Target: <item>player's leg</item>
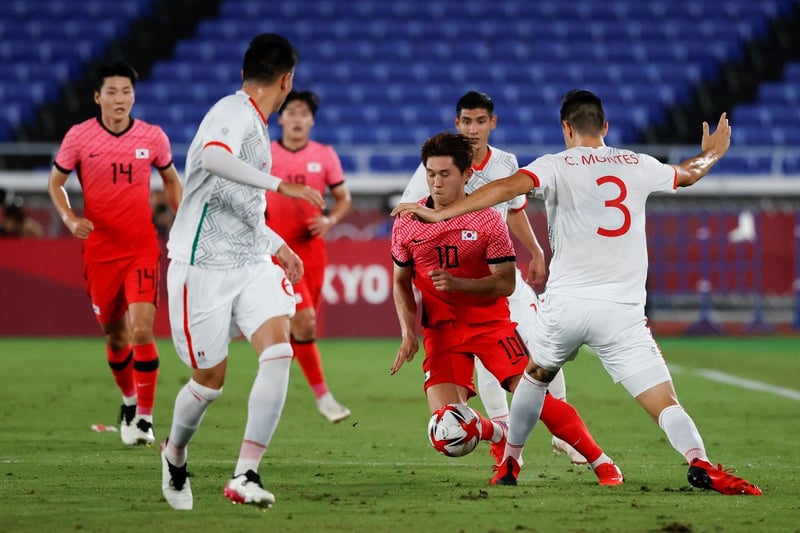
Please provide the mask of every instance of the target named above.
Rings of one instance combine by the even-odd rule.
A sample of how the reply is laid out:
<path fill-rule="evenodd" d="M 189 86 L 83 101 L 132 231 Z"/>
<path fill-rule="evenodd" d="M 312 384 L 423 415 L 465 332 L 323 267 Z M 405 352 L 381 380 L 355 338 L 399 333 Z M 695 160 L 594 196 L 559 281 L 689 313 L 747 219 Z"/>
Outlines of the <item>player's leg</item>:
<path fill-rule="evenodd" d="M 316 342 L 316 314 L 314 308 L 298 301 L 298 309 L 291 323 L 291 341 L 293 352 L 316 399 L 318 410 L 331 422 L 335 423 L 345 419 L 351 414 L 350 409 L 338 403 L 328 388 L 323 371 L 320 351 Z M 304 296 L 308 293 L 300 291 L 299 295 Z"/>
<path fill-rule="evenodd" d="M 441 382 L 427 386 L 425 390 L 430 412 L 432 414 L 438 409 L 447 405 L 458 404 L 467 405 L 469 397 L 474 395 L 474 391 L 468 388 L 454 383 Z M 481 427 L 481 434 L 480 439 L 491 442 L 499 442 L 504 439 L 505 427 L 485 417 L 477 411 L 473 410 L 479 419 Z"/>
<path fill-rule="evenodd" d="M 193 504 L 190 482 L 187 477 L 187 450 L 189 442 L 197 430 L 210 404 L 222 394 L 227 365 L 227 345 L 230 340 L 231 302 L 235 294 L 224 290 L 223 277 L 228 273 L 221 271 L 204 271 L 173 260 L 169 267 L 168 276 L 169 309 L 172 337 L 176 352 L 183 362 L 192 369 L 192 377 L 178 392 L 174 404 L 170 435 L 161 445 L 162 469 L 162 491 L 168 503 L 175 509 L 191 509 Z"/>
<path fill-rule="evenodd" d="M 600 343 L 595 343 L 594 347 L 604 366 L 615 382 L 620 382 L 664 432 L 673 448 L 681 454 L 690 465 L 688 478 L 691 484 L 697 487 L 711 489 L 728 494 L 761 494 L 760 489 L 744 480 L 725 472 L 720 468 L 714 468 L 708 460 L 703 441 L 694 422 L 679 403 L 670 374 L 659 348 L 652 336 L 642 309 L 617 305 L 617 309 L 607 309 L 605 314 L 614 317 L 615 323 L 609 330 L 608 324 L 601 325 L 605 335 L 612 335 L 616 342 L 605 342 L 612 340 L 598 335 Z"/>
<path fill-rule="evenodd" d="M 521 271 L 517 268 L 515 290 L 508 299 L 511 320 L 518 323 L 517 330 L 520 336 L 529 348 L 535 335 L 534 331 L 539 304 L 538 297 L 522 276 Z M 573 464 L 583 464 L 587 462 L 585 457 L 564 440 L 553 434 L 551 441 L 553 451 L 557 453 L 565 452 Z M 562 368 L 548 386 L 548 391 L 555 398 L 566 401 L 566 387 Z M 490 388 L 487 392 L 491 401 L 496 402 L 499 408 L 500 397 L 498 393 Z M 481 376 L 478 372 L 478 387 L 481 398 L 485 406 L 484 392 L 481 381 Z M 501 388 L 503 405 L 505 408 L 506 422 L 508 418 L 508 406 L 505 393 Z M 520 456 L 519 461 L 521 467 L 522 461 Z"/>
<path fill-rule="evenodd" d="M 271 440 L 280 418 L 285 402 L 293 353 L 290 341 L 290 320 L 295 311 L 295 298 L 284 290 L 287 282 L 283 270 L 278 265 L 270 264 L 266 267 L 260 265 L 248 269 L 250 278 L 238 297 L 234 312 L 238 327 L 248 339 L 258 355 L 258 370 L 249 396 L 247 420 L 243 439 L 233 477 L 225 486 L 224 495 L 235 502 L 270 507 L 275 501 L 274 495 L 263 488 L 259 473 L 260 462 Z"/>
<path fill-rule="evenodd" d="M 105 337 L 107 361 L 122 396 L 122 405 L 120 409 L 120 437 L 123 443 L 130 445 L 137 443 L 137 432 L 135 422 L 137 399 L 134 371 L 134 358 L 130 338 L 130 329 L 125 312 L 126 308 L 124 293 L 124 271 L 119 262 L 96 263 L 87 261 L 85 272 L 89 294 L 96 317 L 103 331 Z"/>

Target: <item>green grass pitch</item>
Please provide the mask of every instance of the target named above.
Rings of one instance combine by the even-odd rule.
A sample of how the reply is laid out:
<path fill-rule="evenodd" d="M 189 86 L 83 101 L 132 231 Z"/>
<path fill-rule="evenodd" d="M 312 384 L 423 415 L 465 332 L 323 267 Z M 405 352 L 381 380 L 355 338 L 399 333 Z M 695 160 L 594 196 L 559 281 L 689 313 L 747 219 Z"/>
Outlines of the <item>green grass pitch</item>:
<path fill-rule="evenodd" d="M 333 426 L 320 416 L 300 370 L 294 364 L 286 407 L 274 438 L 261 464 L 263 484 L 277 495 L 276 507 L 266 511 L 232 504 L 222 497 L 222 487 L 233 471 L 244 427 L 246 403 L 257 360 L 247 343 L 234 342 L 224 394 L 210 408 L 188 451 L 196 509 L 190 512 L 172 511 L 161 497 L 158 447 L 123 447 L 117 434 L 92 432 L 92 423 L 115 424 L 120 400 L 107 366 L 101 338 L 87 339 L 0 339 L 0 532 L 286 531 L 451 532 L 555 531 L 580 532 L 641 532 L 662 531 L 725 532 L 800 531 L 800 339 L 783 337 L 698 339 L 666 338 L 660 340 L 682 402 L 699 427 L 712 460 L 732 467 L 764 490 L 764 497 L 731 497 L 689 488 L 684 463 L 661 432 L 620 386 L 614 384 L 588 349 L 565 367 L 569 400 L 578 408 L 598 442 L 623 470 L 627 480 L 621 487 L 599 487 L 590 469 L 571 465 L 565 457 L 552 455 L 546 428 L 537 425 L 524 453 L 525 464 L 517 487 L 488 487 L 492 463 L 485 443 L 465 458 L 448 458 L 435 453 L 426 440 L 427 409 L 422 390 L 421 355 L 394 377 L 388 374 L 398 344 L 397 340 L 328 340 L 320 342 L 328 383 L 338 399 L 353 410 L 352 418 Z M 160 377 L 154 425 L 158 441 L 167 435 L 175 393 L 189 376 L 168 340 L 162 340 Z"/>

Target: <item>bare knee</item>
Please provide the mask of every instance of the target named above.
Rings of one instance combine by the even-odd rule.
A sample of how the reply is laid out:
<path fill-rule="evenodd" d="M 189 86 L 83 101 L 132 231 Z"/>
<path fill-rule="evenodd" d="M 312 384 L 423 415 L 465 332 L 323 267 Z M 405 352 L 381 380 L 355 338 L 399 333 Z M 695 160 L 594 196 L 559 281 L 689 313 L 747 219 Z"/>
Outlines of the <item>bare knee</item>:
<path fill-rule="evenodd" d="M 296 314 L 291 323 L 291 329 L 292 337 L 299 341 L 310 341 L 316 339 L 316 317 L 314 312 L 309 309 L 304 309 Z"/>
<path fill-rule="evenodd" d="M 554 379 L 558 372 L 558 370 L 553 371 L 541 367 L 531 360 L 528 364 L 526 369 L 526 373 L 531 377 L 536 380 L 546 383 L 550 382 Z"/>

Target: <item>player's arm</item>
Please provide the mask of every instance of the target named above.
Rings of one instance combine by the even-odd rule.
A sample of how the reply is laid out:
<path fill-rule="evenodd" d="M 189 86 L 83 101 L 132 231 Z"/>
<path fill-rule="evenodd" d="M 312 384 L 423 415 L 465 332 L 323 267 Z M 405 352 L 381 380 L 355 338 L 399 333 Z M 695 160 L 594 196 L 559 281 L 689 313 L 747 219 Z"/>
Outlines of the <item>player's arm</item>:
<path fill-rule="evenodd" d="M 77 216 L 72 209 L 69 200 L 65 187 L 69 174 L 61 171 L 56 165 L 53 164 L 48 182 L 48 193 L 55 208 L 61 220 L 73 235 L 82 239 L 86 239 L 94 228 L 93 224 L 90 220 Z"/>
<path fill-rule="evenodd" d="M 435 210 L 416 203 L 401 203 L 392 210 L 392 215 L 403 215 L 409 213 L 416 215 L 420 219 L 430 222 L 436 222 L 451 218 L 468 212 L 472 212 L 504 202 L 522 194 L 529 192 L 534 186 L 530 174 L 519 171 L 511 176 L 494 181 L 481 187 L 474 191 L 468 196 L 440 209 Z"/>
<path fill-rule="evenodd" d="M 507 217 L 507 224 L 512 233 L 531 254 L 532 258 L 530 262 L 527 277 L 527 283 L 541 289 L 544 284 L 547 276 L 544 253 L 535 235 L 531 226 L 530 221 L 524 208 L 516 210 L 509 210 Z"/>
<path fill-rule="evenodd" d="M 401 266 L 395 262 L 393 269 L 393 298 L 396 311 L 401 330 L 401 344 L 397 351 L 395 360 L 390 370 L 390 374 L 394 374 L 402 367 L 405 362 L 410 362 L 418 350 L 418 341 L 416 335 L 416 303 L 413 292 L 412 283 L 412 265 Z"/>
<path fill-rule="evenodd" d="M 345 181 L 329 189 L 334 200 L 334 203 L 328 215 L 320 215 L 312 219 L 309 225 L 309 229 L 312 235 L 318 236 L 322 236 L 332 227 L 344 218 L 351 208 L 352 202 L 351 195 Z"/>
<path fill-rule="evenodd" d="M 676 185 L 682 187 L 691 186 L 707 174 L 715 163 L 724 156 L 730 146 L 731 130 L 726 113 L 722 113 L 714 133 L 709 135 L 709 126 L 708 122 L 703 122 L 703 135 L 701 145 L 701 154 L 683 161 L 675 166 L 677 172 Z"/>
<path fill-rule="evenodd" d="M 218 143 L 210 143 L 203 148 L 202 155 L 202 163 L 204 170 L 215 175 L 241 184 L 269 190 L 291 197 L 305 200 L 320 208 L 324 208 L 324 200 L 319 192 L 305 185 L 283 181 L 279 178 L 260 171 L 250 166 L 232 154 L 227 147 Z"/>
<path fill-rule="evenodd" d="M 435 288 L 441 291 L 455 291 L 489 297 L 505 297 L 513 294 L 516 278 L 514 257 L 504 258 L 503 262 L 489 264 L 490 275 L 482 278 L 468 278 L 456 277 L 446 270 L 434 270 L 429 273 Z"/>
<path fill-rule="evenodd" d="M 176 213 L 181 200 L 183 191 L 179 176 L 173 163 L 170 166 L 164 169 L 159 169 L 159 173 L 162 179 L 164 186 L 164 191 L 169 205 L 173 212 Z"/>

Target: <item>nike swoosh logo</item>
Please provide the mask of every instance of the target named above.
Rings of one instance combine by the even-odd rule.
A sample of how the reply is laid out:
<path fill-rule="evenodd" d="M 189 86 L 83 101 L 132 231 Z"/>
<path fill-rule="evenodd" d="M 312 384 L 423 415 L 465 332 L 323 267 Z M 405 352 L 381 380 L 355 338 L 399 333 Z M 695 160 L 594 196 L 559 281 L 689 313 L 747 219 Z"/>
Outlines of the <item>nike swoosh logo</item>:
<path fill-rule="evenodd" d="M 102 154 L 100 153 L 90 153 L 89 156 L 91 158 L 96 157 Z"/>
<path fill-rule="evenodd" d="M 412 243 L 420 243 L 424 242 L 424 240 L 418 239 L 412 239 Z"/>

